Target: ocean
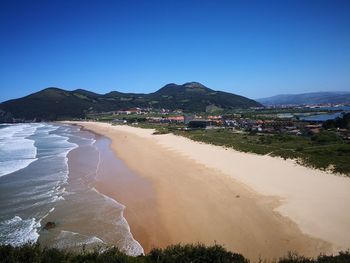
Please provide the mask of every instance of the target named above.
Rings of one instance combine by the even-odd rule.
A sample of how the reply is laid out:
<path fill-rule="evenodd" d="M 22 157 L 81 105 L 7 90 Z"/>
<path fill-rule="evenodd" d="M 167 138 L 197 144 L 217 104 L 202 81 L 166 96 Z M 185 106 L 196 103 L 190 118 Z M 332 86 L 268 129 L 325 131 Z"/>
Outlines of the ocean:
<path fill-rule="evenodd" d="M 0 243 L 17 246 L 38 241 L 42 244 L 59 248 L 81 249 L 81 245 L 96 247 L 114 245 L 131 256 L 143 253 L 143 248 L 132 236 L 129 225 L 123 215 L 125 206 L 113 199 L 97 191 L 94 184 L 98 181 L 99 171 L 107 170 L 112 173 L 116 170 L 107 169 L 108 163 L 104 159 L 116 158 L 109 147 L 110 143 L 109 139 L 82 130 L 77 126 L 47 123 L 30 123 L 26 124 L 0 124 Z M 42 229 L 47 222 L 54 222 L 56 226 L 49 230 Z"/>

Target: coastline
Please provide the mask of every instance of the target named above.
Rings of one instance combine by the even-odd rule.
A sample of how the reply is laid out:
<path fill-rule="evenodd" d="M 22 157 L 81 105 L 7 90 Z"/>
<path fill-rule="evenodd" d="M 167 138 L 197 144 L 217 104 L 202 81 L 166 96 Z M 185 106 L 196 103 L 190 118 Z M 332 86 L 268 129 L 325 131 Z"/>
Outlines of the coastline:
<path fill-rule="evenodd" d="M 41 228 L 39 239 L 39 243 L 45 246 L 67 249 L 72 251 L 81 249 L 81 245 L 85 245 L 87 249 L 94 249 L 97 247 L 102 247 L 114 245 L 119 249 L 128 255 L 137 256 L 144 253 L 143 249 L 139 243 L 133 237 L 128 223 L 123 214 L 125 207 L 123 203 L 115 197 L 99 191 L 101 177 L 104 183 L 109 184 L 109 176 L 117 174 L 120 180 L 124 180 L 132 175 L 122 163 L 115 155 L 109 147 L 111 142 L 107 137 L 98 135 L 92 132 L 80 129 L 68 139 L 76 141 L 77 147 L 69 151 L 66 155 L 68 171 L 67 180 L 62 191 L 63 195 L 54 204 L 54 208 L 42 219 L 42 226 L 46 226 L 46 222 L 54 222 L 54 227 L 49 229 Z M 121 190 L 119 184 L 113 184 L 114 189 L 118 194 Z"/>
<path fill-rule="evenodd" d="M 78 122 L 69 122 L 106 136 L 112 140 L 112 148 L 120 159 L 134 172 L 151 183 L 155 191 L 156 201 L 154 206 L 148 208 L 149 216 L 158 222 L 160 226 L 152 231 L 148 229 L 144 232 L 138 231 L 136 222 L 128 211 L 134 206 L 126 202 L 126 216 L 136 240 L 140 241 L 146 252 L 153 247 L 163 247 L 170 244 L 201 242 L 212 245 L 215 241 L 230 250 L 239 252 L 251 259 L 265 258 L 270 259 L 285 255 L 290 250 L 309 256 L 315 256 L 321 253 L 331 253 L 341 249 L 346 249 L 346 235 L 349 226 L 344 220 L 343 225 L 335 225 L 329 230 L 320 229 L 319 233 L 314 233 L 314 225 L 307 227 L 310 212 L 296 209 L 298 202 L 294 201 L 295 196 L 288 196 L 289 192 L 303 179 L 310 191 L 310 196 L 304 196 L 303 187 L 294 195 L 299 195 L 303 210 L 308 209 L 314 204 L 318 205 L 316 198 L 326 188 L 332 187 L 341 177 L 299 166 L 294 163 L 267 156 L 258 156 L 219 147 L 191 141 L 185 138 L 172 135 L 152 135 L 153 131 L 126 126 L 112 126 L 106 123 Z M 347 218 L 348 212 L 344 209 L 341 218 L 336 214 L 323 218 L 311 217 L 317 222 L 316 226 L 330 224 Z M 342 178 L 346 183 L 329 203 L 342 201 L 341 206 L 347 206 L 347 200 L 340 200 L 343 189 L 347 189 L 347 178 Z M 316 176 L 330 180 L 318 191 L 311 184 Z M 288 192 L 275 177 L 280 176 L 284 180 L 292 173 L 293 177 L 284 184 L 291 185 Z M 343 236 L 337 236 L 334 243 L 334 236 L 326 236 L 333 231 L 337 233 L 343 230 Z M 320 211 L 326 214 L 330 211 L 328 207 L 317 207 L 316 211 Z M 271 175 L 271 171 L 281 167 L 285 169 L 283 173 L 277 171 Z M 144 242 L 148 237 L 154 237 L 154 243 Z M 316 193 L 315 200 L 309 197 Z M 245 173 L 240 174 L 243 165 Z M 157 238 L 160 233 L 163 239 Z M 256 173 L 260 178 L 253 177 Z M 139 216 L 138 222 L 143 223 Z M 308 174 L 304 176 L 305 168 Z"/>
<path fill-rule="evenodd" d="M 151 232 L 155 232 L 158 227 L 157 222 L 152 219 L 157 216 L 156 206 L 157 207 L 155 195 L 153 187 L 146 179 L 141 177 L 130 171 L 122 161 L 114 156 L 106 157 L 105 155 L 103 159 L 104 164 L 99 170 L 97 175 L 94 181 L 93 186 L 98 192 L 116 201 L 124 206 L 123 215 L 131 229 L 130 230 L 136 241 L 140 243 L 145 251 L 149 251 L 153 247 L 152 244 L 155 244 L 156 240 L 162 240 L 162 242 L 167 242 L 166 236 L 161 233 L 157 235 L 149 235 L 143 233 Z M 93 131 L 88 130 L 100 137 L 104 137 L 110 140 L 108 137 Z M 111 142 L 107 144 L 111 148 Z M 110 164 L 114 161 L 113 165 Z"/>

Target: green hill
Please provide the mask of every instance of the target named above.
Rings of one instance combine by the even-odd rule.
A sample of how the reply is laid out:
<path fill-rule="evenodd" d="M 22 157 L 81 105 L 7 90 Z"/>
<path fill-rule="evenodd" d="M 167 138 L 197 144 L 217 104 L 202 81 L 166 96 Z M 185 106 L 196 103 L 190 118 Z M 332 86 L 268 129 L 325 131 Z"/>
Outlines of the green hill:
<path fill-rule="evenodd" d="M 199 83 L 195 82 L 190 82 L 182 85 L 172 84 L 168 84 L 156 92 L 148 95 L 148 96 L 156 104 L 159 108 L 180 109 L 190 112 L 205 112 L 208 106 L 215 106 L 219 108 L 226 109 L 240 108 L 259 107 L 261 104 L 245 97 L 234 94 L 210 89 Z"/>
<path fill-rule="evenodd" d="M 182 85 L 172 84 L 168 84 L 154 93 L 146 94 L 124 93 L 114 91 L 103 95 L 80 89 L 72 91 L 68 91 L 57 88 L 48 88 L 22 98 L 7 101 L 0 104 L 0 122 L 3 115 L 2 121 L 8 120 L 12 118 L 23 120 L 52 120 L 83 117 L 88 113 L 112 111 L 135 107 L 162 109 L 162 108 L 171 110 L 180 109 L 186 112 L 204 112 L 211 107 L 226 109 L 258 107 L 262 104 L 250 99 L 230 93 L 212 90 L 199 83 L 191 82 Z"/>

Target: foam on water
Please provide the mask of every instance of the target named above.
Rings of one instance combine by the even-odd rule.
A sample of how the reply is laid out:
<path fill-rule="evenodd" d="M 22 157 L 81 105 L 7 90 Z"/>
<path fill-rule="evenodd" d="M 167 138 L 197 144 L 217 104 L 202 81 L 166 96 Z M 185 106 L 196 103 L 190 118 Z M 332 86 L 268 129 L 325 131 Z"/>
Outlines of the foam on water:
<path fill-rule="evenodd" d="M 0 179 L 5 179 L 7 188 L 0 189 L 1 192 L 9 191 L 11 195 L 1 196 L 0 205 L 0 244 L 11 244 L 16 246 L 29 242 L 35 242 L 39 236 L 38 231 L 40 227 L 40 221 L 54 211 L 55 203 L 64 200 L 65 189 L 64 186 L 67 182 L 68 174 L 68 160 L 67 156 L 70 151 L 79 145 L 69 142 L 69 136 L 63 136 L 61 132 L 55 133 L 61 127 L 57 125 L 32 123 L 30 124 L 0 125 Z M 14 174 L 16 172 L 17 176 L 5 178 L 4 175 Z M 37 160 L 36 165 L 29 167 L 27 166 Z"/>
<path fill-rule="evenodd" d="M 95 236 L 89 236 L 81 234 L 76 232 L 64 230 L 62 230 L 56 239 L 56 243 L 53 247 L 62 248 L 72 248 L 72 246 L 75 246 L 79 248 L 83 245 L 91 245 L 102 244 L 106 244 L 103 240 Z M 74 240 L 74 244 L 72 244 L 72 240 Z"/>
<path fill-rule="evenodd" d="M 11 219 L 1 222 L 0 223 L 0 240 L 2 244 L 10 244 L 14 246 L 19 246 L 27 243 L 31 243 L 36 242 L 39 236 L 38 231 L 40 227 L 40 221 L 38 221 L 34 218 L 30 218 L 23 220 L 20 216 L 16 216 Z"/>
<path fill-rule="evenodd" d="M 34 140 L 27 138 L 32 135 L 33 135 L 38 128 L 44 126 L 40 124 L 17 124 L 15 125 L 10 125 L 0 129 L 0 177 L 14 172 L 24 168 L 36 160 L 37 149 L 34 145 Z"/>
<path fill-rule="evenodd" d="M 124 229 L 125 231 L 124 240 L 121 240 L 121 241 L 118 245 L 119 248 L 127 254 L 131 256 L 135 256 L 142 255 L 144 254 L 144 250 L 140 243 L 134 239 L 130 229 L 130 227 L 127 221 L 123 215 L 123 212 L 125 208 L 125 206 L 119 203 L 115 200 L 101 193 L 95 188 L 93 186 L 92 190 L 102 196 L 106 201 L 110 203 L 114 206 L 119 209 L 121 209 L 121 217 L 114 222 L 113 224 L 115 225 L 116 229 Z"/>

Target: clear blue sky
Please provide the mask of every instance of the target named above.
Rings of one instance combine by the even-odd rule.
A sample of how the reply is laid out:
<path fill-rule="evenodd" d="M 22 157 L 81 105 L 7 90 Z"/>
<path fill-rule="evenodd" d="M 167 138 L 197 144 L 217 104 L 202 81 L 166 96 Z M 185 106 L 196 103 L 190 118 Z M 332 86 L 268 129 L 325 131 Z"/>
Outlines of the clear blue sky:
<path fill-rule="evenodd" d="M 20 97 L 50 86 L 54 86 L 70 90 L 82 87 L 102 94 L 112 90 L 127 92 L 153 92 L 169 82 L 182 83 L 189 81 L 198 81 L 211 88 L 235 93 L 254 98 L 264 97 L 282 93 L 296 93 L 316 91 L 350 91 L 350 0 L 308 1 L 301 0 L 255 1 L 244 0 L 236 1 L 147 0 L 101 1 L 76 0 L 62 1 L 31 1 L 0 0 L 0 101 Z"/>

